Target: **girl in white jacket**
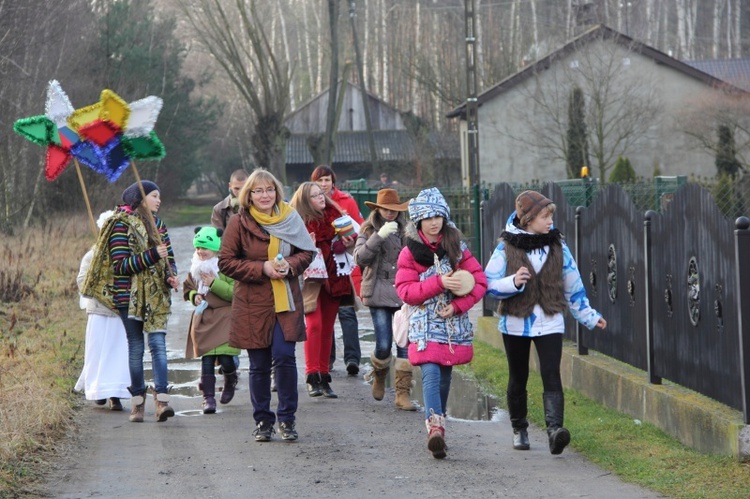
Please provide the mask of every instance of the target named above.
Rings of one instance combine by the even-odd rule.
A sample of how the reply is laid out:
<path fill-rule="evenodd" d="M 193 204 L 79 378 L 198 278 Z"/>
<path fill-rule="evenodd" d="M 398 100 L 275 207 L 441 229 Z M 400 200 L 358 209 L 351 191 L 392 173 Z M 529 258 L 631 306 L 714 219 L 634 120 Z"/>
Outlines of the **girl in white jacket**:
<path fill-rule="evenodd" d="M 488 295 L 500 300 L 498 330 L 502 333 L 509 369 L 507 403 L 514 435 L 513 444 L 515 450 L 528 450 L 530 446 L 527 431 L 527 388 L 530 348 L 532 341 L 538 353 L 540 370 L 544 388 L 543 398 L 550 453 L 561 454 L 570 441 L 570 432 L 563 427 L 564 413 L 564 398 L 560 372 L 564 326 L 563 313 L 567 308 L 576 320 L 589 329 L 606 327 L 606 321 L 597 311 L 590 307 L 582 281 L 574 259 L 559 230 L 553 228 L 552 220 L 555 206 L 552 201 L 536 191 L 523 191 L 516 199 L 516 210 L 510 217 L 485 270 L 488 280 Z"/>

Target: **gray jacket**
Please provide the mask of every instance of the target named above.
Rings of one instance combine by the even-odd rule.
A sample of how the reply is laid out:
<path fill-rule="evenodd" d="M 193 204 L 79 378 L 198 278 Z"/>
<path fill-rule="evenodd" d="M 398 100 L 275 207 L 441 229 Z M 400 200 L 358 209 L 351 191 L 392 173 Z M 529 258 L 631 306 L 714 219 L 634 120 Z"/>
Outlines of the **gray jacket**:
<path fill-rule="evenodd" d="M 360 232 L 354 250 L 354 258 L 357 265 L 362 269 L 361 298 L 363 303 L 370 307 L 390 307 L 399 308 L 403 303 L 398 296 L 394 285 L 399 254 L 403 246 L 402 239 L 403 229 L 402 220 L 399 220 L 399 230 L 385 239 L 381 238 L 377 232 L 380 227 L 368 226 Z"/>

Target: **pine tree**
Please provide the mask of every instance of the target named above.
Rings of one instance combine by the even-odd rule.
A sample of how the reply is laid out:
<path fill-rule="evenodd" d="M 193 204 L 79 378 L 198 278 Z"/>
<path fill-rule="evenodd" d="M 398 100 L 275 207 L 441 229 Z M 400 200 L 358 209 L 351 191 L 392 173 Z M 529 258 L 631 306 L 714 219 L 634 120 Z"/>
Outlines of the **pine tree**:
<path fill-rule="evenodd" d="M 583 93 L 580 87 L 575 86 L 572 90 L 569 98 L 568 117 L 567 144 L 567 173 L 569 178 L 578 178 L 581 167 L 589 165 L 589 161 L 587 131 L 585 120 L 585 103 Z"/>
<path fill-rule="evenodd" d="M 182 194 L 201 173 L 206 160 L 202 156 L 203 147 L 208 144 L 219 112 L 217 101 L 192 96 L 199 84 L 181 74 L 185 55 L 185 47 L 176 37 L 176 18 L 168 15 L 155 16 L 155 6 L 153 0 L 131 0 L 111 3 L 100 21 L 98 44 L 92 57 L 92 77 L 101 87 L 110 89 L 129 102 L 154 94 L 164 100 L 156 126 L 156 131 L 167 152 L 166 158 L 159 162 L 143 162 L 137 166 L 144 177 L 157 181 L 167 196 Z"/>
<path fill-rule="evenodd" d="M 609 183 L 632 183 L 636 181 L 636 174 L 628 158 L 627 157 L 619 156 L 609 178 Z"/>
<path fill-rule="evenodd" d="M 718 176 L 726 175 L 734 178 L 738 174 L 742 167 L 736 156 L 736 150 L 734 136 L 731 129 L 726 125 L 719 125 L 717 132 L 718 134 L 718 144 L 715 162 Z"/>

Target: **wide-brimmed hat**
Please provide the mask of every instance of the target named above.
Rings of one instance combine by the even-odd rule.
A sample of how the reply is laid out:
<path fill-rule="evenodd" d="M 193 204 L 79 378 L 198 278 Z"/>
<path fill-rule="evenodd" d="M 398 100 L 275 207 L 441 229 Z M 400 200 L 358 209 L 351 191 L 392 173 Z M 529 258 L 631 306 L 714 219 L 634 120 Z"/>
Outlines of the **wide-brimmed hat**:
<path fill-rule="evenodd" d="M 365 201 L 366 206 L 372 209 L 381 208 L 394 211 L 403 212 L 408 210 L 408 202 L 401 203 L 397 191 L 389 188 L 385 188 L 378 191 L 376 203 Z"/>

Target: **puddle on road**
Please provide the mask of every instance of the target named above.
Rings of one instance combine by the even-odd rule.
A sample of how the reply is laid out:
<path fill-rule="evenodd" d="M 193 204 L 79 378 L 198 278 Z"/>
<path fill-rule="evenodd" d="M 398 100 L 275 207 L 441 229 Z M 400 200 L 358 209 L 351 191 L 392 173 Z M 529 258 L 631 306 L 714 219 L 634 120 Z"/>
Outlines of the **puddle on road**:
<path fill-rule="evenodd" d="M 452 377 L 451 389 L 448 401 L 448 414 L 451 418 L 480 421 L 490 421 L 497 417 L 498 413 L 503 412 L 499 407 L 499 401 L 497 397 L 483 393 L 473 380 L 454 369 Z M 200 364 L 193 361 L 169 361 L 169 379 L 171 387 L 170 394 L 174 396 L 197 397 L 201 395 L 198 386 L 200 374 Z M 423 405 L 423 396 L 421 388 L 421 372 L 420 368 L 414 368 L 414 385 L 412 389 L 412 399 L 419 405 Z M 200 410 L 181 411 L 180 416 L 194 417 L 203 415 Z M 386 387 L 391 389 L 394 385 L 394 375 L 392 369 L 386 382 Z M 146 369 L 145 374 L 147 381 L 152 383 L 150 369 Z M 217 374 L 217 392 L 220 393 L 221 377 Z M 363 359 L 363 363 L 369 363 L 369 357 Z M 245 370 L 241 375 L 248 376 Z M 369 385 L 363 388 L 369 390 Z"/>
<path fill-rule="evenodd" d="M 447 413 L 450 418 L 480 421 L 489 421 L 495 419 L 498 413 L 503 412 L 499 407 L 499 401 L 497 397 L 484 393 L 473 380 L 454 369 L 452 373 L 451 387 L 447 405 Z M 423 396 L 421 382 L 421 371 L 420 367 L 414 367 L 413 385 L 411 397 L 419 406 L 423 406 Z M 386 388 L 394 387 L 394 372 L 392 368 L 386 381 Z M 365 360 L 369 363 L 369 357 Z"/>

